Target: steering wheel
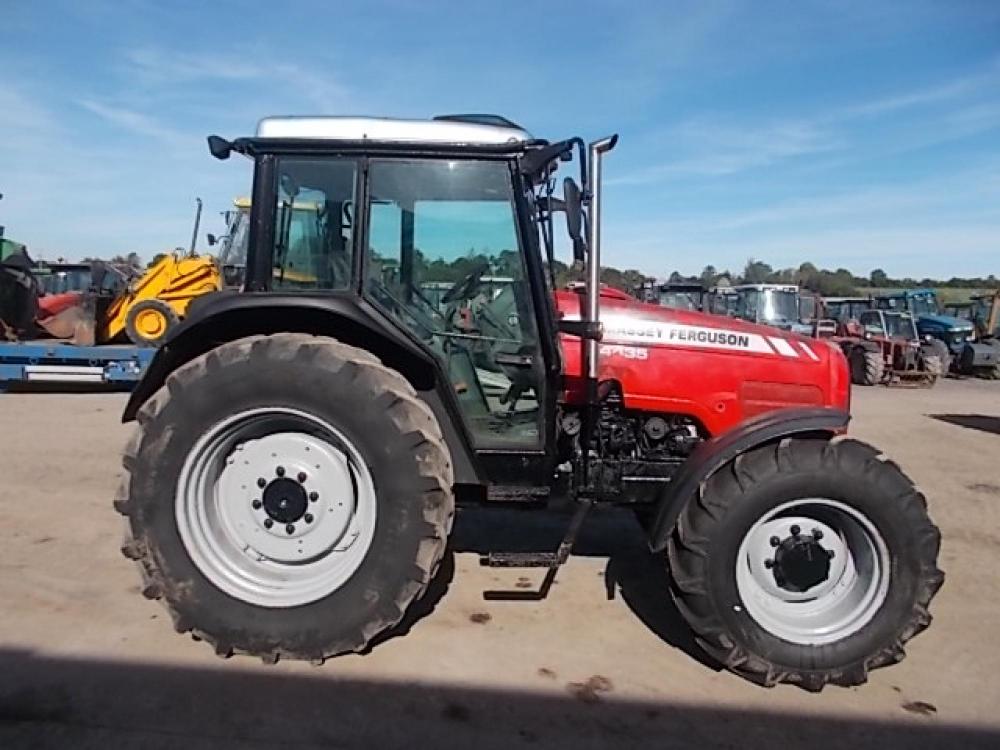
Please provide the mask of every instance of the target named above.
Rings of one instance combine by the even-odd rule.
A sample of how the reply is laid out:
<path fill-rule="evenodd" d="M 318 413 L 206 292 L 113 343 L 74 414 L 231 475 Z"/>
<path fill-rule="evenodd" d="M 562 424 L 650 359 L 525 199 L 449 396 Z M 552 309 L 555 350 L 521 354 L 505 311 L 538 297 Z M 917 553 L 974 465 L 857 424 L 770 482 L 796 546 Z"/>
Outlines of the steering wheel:
<path fill-rule="evenodd" d="M 483 260 L 475 265 L 464 277 L 453 285 L 441 298 L 441 302 L 446 305 L 460 300 L 471 298 L 480 284 L 480 278 L 484 271 L 489 270 L 490 266 L 489 261 Z"/>

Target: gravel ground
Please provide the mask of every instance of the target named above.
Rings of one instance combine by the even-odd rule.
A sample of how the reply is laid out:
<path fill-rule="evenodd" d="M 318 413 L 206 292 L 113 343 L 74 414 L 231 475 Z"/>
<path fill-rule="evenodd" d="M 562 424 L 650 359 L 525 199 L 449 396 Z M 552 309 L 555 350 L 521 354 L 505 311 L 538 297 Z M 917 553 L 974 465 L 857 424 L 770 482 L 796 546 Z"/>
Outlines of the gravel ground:
<path fill-rule="evenodd" d="M 628 513 L 596 512 L 547 601 L 536 603 L 485 602 L 484 589 L 514 587 L 522 575 L 537 581 L 541 572 L 479 568 L 478 551 L 510 545 L 555 545 L 563 520 L 555 515 L 491 511 L 464 512 L 455 527 L 454 550 L 428 602 L 403 637 L 391 637 L 366 654 L 339 658 L 321 667 L 282 663 L 270 668 L 249 659 L 219 660 L 205 645 L 174 634 L 164 610 L 140 597 L 137 572 L 119 553 L 121 521 L 111 508 L 121 448 L 131 428 L 118 423 L 125 397 L 115 394 L 9 394 L 0 396 L 0 519 L 0 747 L 146 748 L 315 747 L 773 747 L 778 743 L 817 747 L 1000 747 L 1000 651 L 996 644 L 1000 597 L 996 567 L 1000 545 L 1000 382 L 947 380 L 931 390 L 855 389 L 853 434 L 884 449 L 922 486 L 944 538 L 941 559 L 948 580 L 933 604 L 934 625 L 911 643 L 904 663 L 874 673 L 869 684 L 858 689 L 828 689 L 817 696 L 792 687 L 761 689 L 703 663 L 664 594 L 662 568 L 643 551 L 641 534 Z"/>

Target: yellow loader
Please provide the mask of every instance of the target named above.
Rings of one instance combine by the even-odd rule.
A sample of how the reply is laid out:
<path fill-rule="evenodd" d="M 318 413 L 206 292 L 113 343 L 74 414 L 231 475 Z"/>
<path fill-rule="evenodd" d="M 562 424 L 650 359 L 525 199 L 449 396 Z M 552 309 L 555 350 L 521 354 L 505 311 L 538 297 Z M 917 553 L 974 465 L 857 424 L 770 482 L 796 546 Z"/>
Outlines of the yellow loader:
<path fill-rule="evenodd" d="M 184 255 L 177 253 L 166 254 L 128 284 L 127 288 L 111 302 L 101 320 L 98 340 L 111 341 L 124 332 L 133 343 L 140 346 L 155 347 L 161 344 L 170 330 L 179 323 L 191 301 L 196 297 L 221 289 L 221 277 L 215 260 L 209 256 L 200 256 L 194 253 L 202 206 L 199 198 L 190 252 Z"/>

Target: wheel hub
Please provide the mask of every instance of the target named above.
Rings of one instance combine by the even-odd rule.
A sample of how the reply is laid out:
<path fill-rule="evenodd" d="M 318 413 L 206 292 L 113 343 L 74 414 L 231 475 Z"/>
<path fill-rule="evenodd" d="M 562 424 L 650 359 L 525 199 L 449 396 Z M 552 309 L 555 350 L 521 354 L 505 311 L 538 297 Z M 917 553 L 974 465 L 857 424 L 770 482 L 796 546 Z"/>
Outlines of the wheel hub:
<path fill-rule="evenodd" d="M 301 484 L 289 478 L 279 478 L 270 482 L 263 491 L 262 498 L 263 507 L 268 516 L 276 522 L 284 524 L 297 522 L 304 516 L 309 503 L 307 494 Z"/>
<path fill-rule="evenodd" d="M 772 570 L 776 584 L 783 589 L 798 593 L 806 592 L 829 579 L 831 564 L 831 553 L 821 545 L 815 535 L 792 534 L 781 541 L 775 552 Z"/>
<path fill-rule="evenodd" d="M 140 333 L 148 338 L 156 338 L 164 332 L 167 326 L 166 318 L 160 312 L 153 310 L 147 310 L 139 313 L 136 322 L 136 326 Z"/>

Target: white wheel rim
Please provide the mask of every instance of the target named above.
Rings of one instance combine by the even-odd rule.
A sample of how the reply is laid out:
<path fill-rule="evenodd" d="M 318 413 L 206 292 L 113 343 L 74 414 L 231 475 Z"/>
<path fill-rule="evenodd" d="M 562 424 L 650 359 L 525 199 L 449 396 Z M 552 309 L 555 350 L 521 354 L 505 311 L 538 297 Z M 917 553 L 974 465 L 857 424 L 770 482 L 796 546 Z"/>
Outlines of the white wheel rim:
<path fill-rule="evenodd" d="M 212 584 L 230 596 L 250 604 L 275 608 L 301 606 L 322 599 L 342 587 L 356 572 L 370 548 L 375 529 L 376 497 L 371 473 L 357 449 L 338 428 L 303 412 L 285 408 L 262 408 L 239 413 L 211 427 L 190 450 L 179 477 L 175 500 L 175 514 L 180 537 L 193 563 Z"/>
<path fill-rule="evenodd" d="M 885 601 L 888 592 L 890 566 L 887 546 L 873 523 L 859 511 L 839 501 L 825 498 L 807 498 L 784 503 L 760 518 L 744 536 L 736 560 L 736 583 L 742 606 L 759 625 L 771 634 L 786 641 L 806 645 L 821 645 L 839 641 L 858 631 L 872 620 Z"/>

